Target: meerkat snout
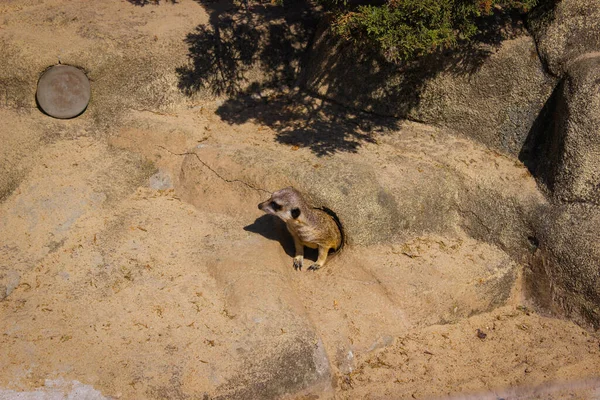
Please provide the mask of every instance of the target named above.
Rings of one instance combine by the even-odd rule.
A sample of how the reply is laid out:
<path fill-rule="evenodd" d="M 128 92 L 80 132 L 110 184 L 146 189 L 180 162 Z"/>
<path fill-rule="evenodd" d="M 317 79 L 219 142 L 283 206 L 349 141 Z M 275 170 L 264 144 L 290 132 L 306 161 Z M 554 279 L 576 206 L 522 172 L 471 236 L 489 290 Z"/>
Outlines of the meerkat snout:
<path fill-rule="evenodd" d="M 287 187 L 273 193 L 270 199 L 259 204 L 258 208 L 268 214 L 275 215 L 285 222 L 287 228 L 294 240 L 296 250 L 293 265 L 296 270 L 301 270 L 303 264 L 304 246 L 318 249 L 318 260 L 307 269 L 316 270 L 322 267 L 325 263 L 330 249 L 339 250 L 343 243 L 341 229 L 331 215 L 322 210 L 309 205 L 300 192 L 291 187 Z"/>

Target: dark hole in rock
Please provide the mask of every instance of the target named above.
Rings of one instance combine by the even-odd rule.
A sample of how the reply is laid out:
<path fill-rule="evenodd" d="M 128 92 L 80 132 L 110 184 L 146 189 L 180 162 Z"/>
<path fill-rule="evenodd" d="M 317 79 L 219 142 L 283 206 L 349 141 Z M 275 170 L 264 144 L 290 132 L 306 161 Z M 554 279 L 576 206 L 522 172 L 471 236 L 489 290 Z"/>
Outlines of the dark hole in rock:
<path fill-rule="evenodd" d="M 537 249 L 539 246 L 539 240 L 534 236 L 528 236 L 528 240 L 530 245 L 533 249 Z"/>
<path fill-rule="evenodd" d="M 47 69 L 38 81 L 36 96 L 36 100 L 39 107 L 44 113 L 55 118 L 66 119 L 75 117 L 81 114 L 86 109 L 90 99 L 91 91 L 89 80 L 83 71 L 73 66 L 65 65 L 56 65 Z"/>

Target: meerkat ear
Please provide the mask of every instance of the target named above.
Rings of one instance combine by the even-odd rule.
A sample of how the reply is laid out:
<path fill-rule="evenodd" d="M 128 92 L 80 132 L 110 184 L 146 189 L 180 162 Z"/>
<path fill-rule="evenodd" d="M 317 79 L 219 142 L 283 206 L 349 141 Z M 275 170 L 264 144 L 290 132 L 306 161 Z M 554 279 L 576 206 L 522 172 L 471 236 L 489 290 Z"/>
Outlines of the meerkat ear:
<path fill-rule="evenodd" d="M 291 210 L 291 214 L 292 218 L 296 219 L 300 216 L 301 212 L 299 208 L 294 208 Z"/>

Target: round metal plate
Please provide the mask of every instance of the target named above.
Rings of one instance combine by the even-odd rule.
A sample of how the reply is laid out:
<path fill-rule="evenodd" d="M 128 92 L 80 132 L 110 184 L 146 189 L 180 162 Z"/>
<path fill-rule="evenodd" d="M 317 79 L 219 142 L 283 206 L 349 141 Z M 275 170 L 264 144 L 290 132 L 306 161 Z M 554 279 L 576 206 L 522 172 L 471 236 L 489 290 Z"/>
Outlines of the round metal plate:
<path fill-rule="evenodd" d="M 41 109 L 47 114 L 53 117 L 63 119 L 76 117 L 82 113 L 86 108 L 89 102 L 91 93 L 89 80 L 85 74 L 80 70 L 72 66 L 64 65 L 57 65 L 48 69 L 39 80 L 36 95 L 37 101 Z"/>

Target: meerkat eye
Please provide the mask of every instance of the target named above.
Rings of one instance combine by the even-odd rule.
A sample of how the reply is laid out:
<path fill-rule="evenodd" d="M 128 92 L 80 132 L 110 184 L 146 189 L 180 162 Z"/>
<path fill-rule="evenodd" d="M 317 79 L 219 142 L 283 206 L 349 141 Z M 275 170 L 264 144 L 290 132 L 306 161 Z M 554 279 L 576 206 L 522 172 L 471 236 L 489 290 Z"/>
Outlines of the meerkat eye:
<path fill-rule="evenodd" d="M 294 208 L 291 210 L 291 214 L 292 218 L 296 219 L 300 216 L 301 212 L 299 209 L 300 208 Z"/>
<path fill-rule="evenodd" d="M 271 208 L 275 211 L 278 211 L 283 207 L 274 201 L 271 201 L 270 204 Z"/>

